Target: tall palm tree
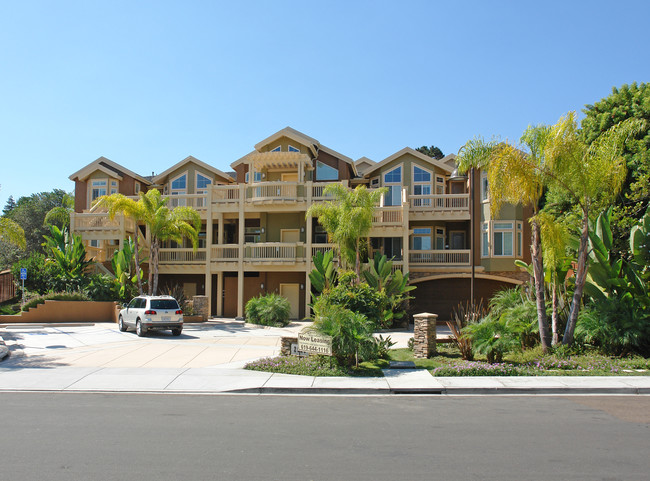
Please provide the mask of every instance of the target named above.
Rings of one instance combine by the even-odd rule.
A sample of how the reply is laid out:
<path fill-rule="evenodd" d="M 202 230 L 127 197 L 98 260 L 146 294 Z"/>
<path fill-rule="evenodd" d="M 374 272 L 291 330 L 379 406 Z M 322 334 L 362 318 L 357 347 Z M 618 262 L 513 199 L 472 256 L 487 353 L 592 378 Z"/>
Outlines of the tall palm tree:
<path fill-rule="evenodd" d="M 307 218 L 317 217 L 319 222 L 328 233 L 331 240 L 339 245 L 340 255 L 347 266 L 353 266 L 358 280 L 360 280 L 360 248 L 362 240 L 366 238 L 372 226 L 373 214 L 376 206 L 387 189 L 368 190 L 365 186 L 357 186 L 353 191 L 339 184 L 330 184 L 325 188 L 324 193 L 333 196 L 334 200 L 312 205 L 307 212 Z"/>
<path fill-rule="evenodd" d="M 48 211 L 44 219 L 44 224 L 54 224 L 59 225 L 62 227 L 70 227 L 70 215 L 74 210 L 74 204 L 75 200 L 74 197 L 67 193 L 62 196 L 61 205 L 53 208 Z"/>
<path fill-rule="evenodd" d="M 153 189 L 145 193 L 140 192 L 140 198 L 136 201 L 121 194 L 114 194 L 100 198 L 97 203 L 108 208 L 109 216 L 113 217 L 119 212 L 135 220 L 136 228 L 134 240 L 135 261 L 139 292 L 143 293 L 139 268 L 138 245 L 138 223 L 141 222 L 147 226 L 150 236 L 149 273 L 148 292 L 151 296 L 157 294 L 159 270 L 159 251 L 161 242 L 169 240 L 181 243 L 184 237 L 189 238 L 195 251 L 198 245 L 198 236 L 201 226 L 201 217 L 192 207 L 177 207 L 171 210 L 167 205 L 169 198 L 163 198 L 159 190 Z"/>
<path fill-rule="evenodd" d="M 579 209 L 582 214 L 575 280 L 575 288 L 562 344 L 572 344 L 587 274 L 589 248 L 588 243 L 589 221 L 593 206 L 612 203 L 624 183 L 626 174 L 626 164 L 622 154 L 626 141 L 634 135 L 643 127 L 643 123 L 635 119 L 629 119 L 616 125 L 602 134 L 588 146 L 581 138 L 574 111 L 561 118 L 551 129 L 545 150 L 551 184 L 569 198 Z"/>
<path fill-rule="evenodd" d="M 537 216 L 545 182 L 544 175 L 544 148 L 550 129 L 546 126 L 528 126 L 520 140 L 527 148 L 528 154 L 506 142 L 486 141 L 480 138 L 473 139 L 462 147 L 458 155 L 459 171 L 465 172 L 472 168 L 480 168 L 487 172 L 489 187 L 491 217 L 496 217 L 504 203 L 520 204 L 532 207 L 533 213 L 531 220 L 531 256 L 533 267 L 533 276 L 536 294 L 538 323 L 542 348 L 547 351 L 552 342 L 546 310 L 543 260 L 542 256 L 540 227 Z"/>

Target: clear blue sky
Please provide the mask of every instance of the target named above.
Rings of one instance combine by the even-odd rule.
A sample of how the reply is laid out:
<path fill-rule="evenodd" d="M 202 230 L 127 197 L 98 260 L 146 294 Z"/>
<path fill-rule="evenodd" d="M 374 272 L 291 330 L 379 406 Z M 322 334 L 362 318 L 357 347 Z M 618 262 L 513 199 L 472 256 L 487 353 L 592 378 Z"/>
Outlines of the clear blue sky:
<path fill-rule="evenodd" d="M 225 171 L 230 163 L 252 150 L 254 144 L 288 124 L 355 160 L 364 155 L 378 161 L 406 146 L 437 145 L 445 154 L 455 152 L 469 139 L 477 135 L 517 139 L 528 124 L 554 123 L 562 114 L 594 102 L 624 83 L 650 81 L 649 35 L 650 1 L 449 2 L 435 1 L 218 2 L 214 1 L 51 1 L 3 0 L 0 4 L 0 201 L 58 188 L 74 190 L 67 176 L 102 155 L 144 175 L 159 173 L 190 154 Z"/>

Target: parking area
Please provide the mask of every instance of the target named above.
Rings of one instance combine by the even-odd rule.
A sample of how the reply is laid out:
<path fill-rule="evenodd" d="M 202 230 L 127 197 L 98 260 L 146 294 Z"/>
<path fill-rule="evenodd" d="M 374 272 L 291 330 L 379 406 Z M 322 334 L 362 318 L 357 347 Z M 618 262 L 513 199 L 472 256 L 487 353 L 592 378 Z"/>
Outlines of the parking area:
<path fill-rule="evenodd" d="M 140 338 L 133 332 L 120 332 L 116 324 L 106 323 L 75 325 L 11 325 L 0 329 L 0 333 L 11 354 L 3 363 L 3 368 L 16 367 L 123 367 L 186 368 L 226 366 L 239 367 L 251 360 L 280 354 L 280 337 L 295 334 L 308 323 L 293 323 L 285 328 L 271 328 L 247 324 L 232 320 L 216 320 L 205 323 L 185 325 L 181 336 L 173 337 L 169 331 L 149 333 L 146 337 Z"/>

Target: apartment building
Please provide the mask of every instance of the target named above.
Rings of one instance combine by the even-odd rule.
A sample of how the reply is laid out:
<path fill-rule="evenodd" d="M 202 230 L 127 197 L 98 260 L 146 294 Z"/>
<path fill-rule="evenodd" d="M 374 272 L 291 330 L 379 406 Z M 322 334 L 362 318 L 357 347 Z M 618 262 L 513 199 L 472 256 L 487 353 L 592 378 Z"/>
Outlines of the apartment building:
<path fill-rule="evenodd" d="M 436 160 L 407 147 L 377 163 L 364 157 L 355 161 L 289 126 L 256 144 L 254 150 L 230 164 L 233 172 L 225 173 L 191 155 L 159 174 L 148 176 L 139 175 L 102 156 L 69 177 L 75 182 L 75 212 L 71 217 L 71 228 L 87 242 L 89 255 L 106 263 L 127 236 L 138 234 L 146 246 L 146 228 L 119 216 L 112 220 L 91 205 L 98 196 L 119 192 L 130 197 L 154 188 L 169 196 L 169 206 L 191 206 L 200 213 L 203 223 L 196 252 L 190 245 L 167 244 L 160 251 L 160 286 L 181 284 L 187 295 L 208 295 L 213 316 L 242 317 L 246 300 L 263 293 L 275 292 L 289 299 L 294 319 L 307 316 L 311 289 L 308 273 L 312 271 L 312 256 L 317 252 L 332 249 L 325 231 L 314 218 L 306 218 L 307 209 L 314 203 L 328 201 L 323 192 L 328 183 L 337 182 L 351 188 L 363 183 L 370 188 L 386 187 L 387 191 L 376 210 L 370 235 L 371 250 L 393 258 L 395 267 L 411 272 L 411 283 L 417 285 L 411 307 L 414 312 L 430 311 L 448 319 L 453 307 L 469 298 L 472 283 L 476 299 L 488 299 L 496 289 L 522 283 L 528 276 L 514 267 L 515 258 L 530 262 L 528 212 L 520 206 L 505 206 L 497 219 L 491 219 L 489 211 L 489 188 L 485 175 L 474 171 L 472 180 L 457 174 L 454 154 Z"/>

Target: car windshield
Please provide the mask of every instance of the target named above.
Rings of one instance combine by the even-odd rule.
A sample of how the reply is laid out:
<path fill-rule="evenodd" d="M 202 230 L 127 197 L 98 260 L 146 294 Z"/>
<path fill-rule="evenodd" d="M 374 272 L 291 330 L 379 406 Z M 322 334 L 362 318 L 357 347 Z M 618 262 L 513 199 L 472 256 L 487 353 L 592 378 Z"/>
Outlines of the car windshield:
<path fill-rule="evenodd" d="M 160 299 L 156 300 L 151 300 L 151 309 L 172 309 L 176 310 L 180 308 L 179 307 L 177 301 L 173 299 Z"/>

